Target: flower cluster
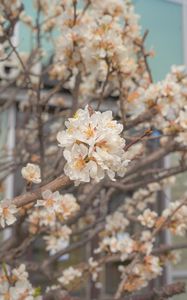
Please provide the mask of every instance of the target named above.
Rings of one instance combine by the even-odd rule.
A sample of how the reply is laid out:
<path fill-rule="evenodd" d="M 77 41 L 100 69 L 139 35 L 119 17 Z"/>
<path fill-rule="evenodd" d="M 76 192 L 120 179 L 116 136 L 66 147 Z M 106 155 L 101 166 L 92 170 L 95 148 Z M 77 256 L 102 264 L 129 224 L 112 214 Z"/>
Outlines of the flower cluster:
<path fill-rule="evenodd" d="M 138 216 L 138 219 L 142 225 L 148 227 L 148 228 L 152 228 L 155 224 L 157 220 L 158 216 L 156 212 L 149 210 L 151 209 L 146 209 L 143 213 L 143 214 Z"/>
<path fill-rule="evenodd" d="M 124 104 L 126 113 L 130 115 L 130 120 L 135 118 L 142 113 L 147 112 L 154 108 L 154 113 L 149 121 L 149 123 L 145 121 L 141 126 L 151 125 L 158 130 L 163 134 L 169 136 L 174 135 L 176 141 L 185 145 L 187 144 L 186 121 L 185 123 L 186 115 L 186 108 L 187 104 L 186 97 L 187 73 L 185 67 L 181 66 L 172 66 L 171 72 L 167 74 L 165 79 L 159 82 L 150 84 L 148 86 L 143 85 L 137 88 L 136 86 L 131 86 L 131 92 L 128 97 L 127 101 Z M 164 137 L 162 141 L 165 143 L 168 141 L 168 137 Z"/>
<path fill-rule="evenodd" d="M 90 257 L 88 263 L 89 267 L 89 271 L 91 275 L 93 281 L 96 282 L 98 278 L 99 272 L 101 272 L 102 268 L 100 267 L 99 266 L 99 265 L 97 261 L 92 258 L 94 257 Z"/>
<path fill-rule="evenodd" d="M 155 239 L 152 234 L 152 232 L 148 230 L 144 230 L 141 232 L 140 239 L 137 244 L 137 251 L 139 251 L 144 254 L 149 255 L 150 255 L 153 249 L 154 244 L 155 240 Z"/>
<path fill-rule="evenodd" d="M 135 41 L 141 39 L 141 29 L 138 23 L 139 16 L 135 14 L 133 5 L 129 2 L 109 0 L 111 1 L 89 1 L 89 5 L 84 4 L 86 8 L 82 14 L 77 1 L 74 8 L 69 1 L 64 2 L 63 5 L 61 16 L 58 20 L 59 27 L 61 31 L 60 35 L 56 40 L 56 47 L 55 60 L 52 68 L 50 72 L 51 77 L 60 80 L 66 81 L 65 85 L 70 89 L 74 87 L 77 76 L 81 71 L 81 79 L 79 91 L 80 96 L 84 99 L 88 99 L 92 98 L 94 93 L 100 96 L 102 88 L 97 83 L 104 83 L 107 77 L 112 86 L 112 94 L 119 94 L 119 85 L 118 78 L 121 73 L 130 79 L 131 75 L 135 76 L 138 72 L 136 59 L 132 52 L 137 52 L 137 47 Z M 76 8 L 76 16 L 74 14 Z M 106 90 L 109 90 L 107 85 Z"/>
<path fill-rule="evenodd" d="M 72 232 L 72 230 L 67 226 L 65 225 L 55 229 L 51 232 L 51 234 L 44 236 L 44 240 L 46 241 L 46 250 L 49 251 L 50 255 L 52 255 L 62 250 L 68 246 L 69 244 L 70 236 Z"/>
<path fill-rule="evenodd" d="M 172 186 L 175 182 L 175 176 L 171 176 L 159 182 L 155 182 L 148 184 L 146 188 L 141 188 L 137 190 L 133 193 L 132 197 L 125 197 L 125 204 L 120 208 L 122 212 L 126 212 L 129 214 L 133 214 L 138 212 L 139 211 L 141 212 L 145 210 L 147 206 L 153 203 L 156 199 L 157 192 L 165 188 L 166 187 Z"/>
<path fill-rule="evenodd" d="M 122 125 L 113 120 L 111 110 L 103 113 L 99 112 L 90 112 L 88 105 L 85 110 L 79 109 L 74 117 L 69 119 L 65 124 L 67 129 L 58 133 L 57 138 L 60 147 L 64 147 L 64 156 L 67 162 L 64 169 L 66 175 L 78 183 L 83 182 L 88 182 L 93 178 L 97 182 L 104 178 L 106 173 L 113 181 L 116 173 L 120 176 L 123 176 L 127 167 L 129 160 L 125 158 L 125 153 L 124 149 L 125 145 L 125 140 L 120 135 L 123 129 Z"/>
<path fill-rule="evenodd" d="M 37 200 L 37 202 L 36 206 L 40 207 L 44 207 L 49 213 L 55 214 L 62 219 L 66 220 L 74 214 L 79 210 L 79 206 L 75 197 L 71 194 L 66 194 L 62 195 L 57 191 L 53 193 L 49 190 L 47 190 L 42 193 L 43 200 Z"/>
<path fill-rule="evenodd" d="M 124 231 L 129 224 L 129 221 L 124 216 L 121 212 L 116 212 L 112 215 L 107 216 L 106 221 L 105 229 L 108 234 L 112 234 L 113 235 L 117 233 L 124 232 Z"/>
<path fill-rule="evenodd" d="M 119 269 L 122 273 L 122 278 L 127 275 L 127 279 L 125 282 L 124 287 L 124 291 L 131 292 L 138 290 L 146 286 L 151 279 L 153 279 L 162 274 L 162 267 L 161 267 L 159 258 L 155 256 L 150 255 L 144 257 L 143 263 L 137 263 L 133 268 L 133 269 L 129 276 L 124 266 L 120 266 Z"/>
<path fill-rule="evenodd" d="M 70 268 L 65 269 L 62 274 L 62 276 L 58 278 L 58 281 L 64 286 L 66 286 L 70 284 L 76 279 L 81 277 L 82 276 L 82 272 L 79 270 L 72 267 L 68 267 Z"/>
<path fill-rule="evenodd" d="M 185 235 L 187 228 L 187 205 L 181 201 L 176 201 L 172 203 L 170 203 L 169 207 L 165 209 L 162 213 L 161 220 L 163 222 L 168 219 L 170 220 L 167 222 L 166 223 L 166 227 L 171 230 L 172 233 L 176 235 L 183 236 Z"/>
<path fill-rule="evenodd" d="M 19 211 L 18 210 L 14 204 L 12 204 L 10 200 L 4 200 L 0 202 L 0 225 L 4 228 L 6 224 L 9 225 L 13 224 L 16 220 L 15 214 Z"/>
<path fill-rule="evenodd" d="M 33 288 L 32 284 L 29 282 L 28 278 L 28 274 L 27 272 L 24 263 L 17 268 L 11 270 L 8 266 L 4 266 L 0 272 L 0 299 L 5 300 L 21 300 L 19 299 L 26 300 L 42 300 L 42 297 L 37 295 L 38 294 L 37 289 Z"/>
<path fill-rule="evenodd" d="M 102 239 L 99 245 L 99 248 L 95 250 L 95 253 L 106 252 L 112 254 L 119 253 L 121 261 L 122 261 L 126 260 L 129 256 L 131 254 L 136 250 L 136 243 L 129 235 L 124 233 L 124 234 L 120 236 L 116 236 L 106 237 Z"/>
<path fill-rule="evenodd" d="M 71 217 L 79 210 L 79 206 L 75 197 L 71 194 L 66 194 L 62 195 L 57 191 L 53 193 L 49 190 L 45 190 L 42 194 L 43 200 L 38 200 L 33 211 L 29 215 L 28 219 L 30 232 L 34 234 L 43 228 L 47 228 L 47 234 L 43 237 L 46 243 L 46 250 L 52 255 L 61 250 L 67 247 L 69 243 L 72 231 L 67 225 L 62 225 L 62 221 L 66 221 Z"/>

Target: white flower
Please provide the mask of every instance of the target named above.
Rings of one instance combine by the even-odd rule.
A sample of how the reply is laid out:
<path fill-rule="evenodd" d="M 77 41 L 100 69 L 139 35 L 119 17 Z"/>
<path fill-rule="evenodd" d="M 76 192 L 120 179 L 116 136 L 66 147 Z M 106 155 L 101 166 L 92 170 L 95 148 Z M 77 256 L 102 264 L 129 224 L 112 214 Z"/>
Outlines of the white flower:
<path fill-rule="evenodd" d="M 76 198 L 71 194 L 64 194 L 59 200 L 57 204 L 56 211 L 58 214 L 62 215 L 63 219 L 67 219 L 80 209 L 80 207 L 78 203 L 77 202 Z"/>
<path fill-rule="evenodd" d="M 72 267 L 68 267 L 70 268 L 65 269 L 62 274 L 62 275 L 58 280 L 61 284 L 66 285 L 70 284 L 75 279 L 78 277 L 78 278 L 82 276 L 82 272 L 79 270 Z"/>
<path fill-rule="evenodd" d="M 143 211 L 146 207 L 147 206 L 146 201 L 142 201 L 138 202 L 136 207 L 139 211 Z"/>
<path fill-rule="evenodd" d="M 37 204 L 34 206 L 40 206 L 44 207 L 50 212 L 51 212 L 55 211 L 58 204 L 58 202 L 62 197 L 58 191 L 54 192 L 54 193 L 49 190 L 44 190 L 46 191 L 42 192 L 42 196 L 44 200 L 37 200 Z"/>
<path fill-rule="evenodd" d="M 165 96 L 172 96 L 170 97 L 174 96 L 180 92 L 180 85 L 176 83 L 171 81 L 167 81 L 167 79 L 163 82 L 162 87 L 162 95 Z"/>
<path fill-rule="evenodd" d="M 141 251 L 142 252 L 146 254 L 147 255 L 149 255 L 152 251 L 153 247 L 153 243 L 151 242 L 143 242 L 143 244 L 142 244 L 140 249 Z"/>
<path fill-rule="evenodd" d="M 183 111 L 180 111 L 178 121 L 180 125 L 183 129 L 187 129 L 187 110 Z"/>
<path fill-rule="evenodd" d="M 22 167 L 21 173 L 24 179 L 25 178 L 27 181 L 35 183 L 40 183 L 41 181 L 41 174 L 40 169 L 38 165 L 28 163 L 25 168 L 24 166 L 23 169 Z"/>
<path fill-rule="evenodd" d="M 163 211 L 162 216 L 167 219 L 169 217 L 170 217 L 170 221 L 168 222 L 167 226 L 171 231 L 174 234 L 176 234 L 180 236 L 184 236 L 186 232 L 187 228 L 187 206 L 185 205 L 181 205 L 182 202 L 180 201 L 176 201 L 169 204 L 171 205 Z"/>
<path fill-rule="evenodd" d="M 34 291 L 34 290 L 32 286 L 29 281 L 22 281 L 20 280 L 16 282 L 15 286 L 10 287 L 9 291 L 10 295 L 10 299 L 13 300 L 18 300 L 22 299 L 27 300 L 34 300 L 34 295 L 33 297 Z"/>
<path fill-rule="evenodd" d="M 89 182 L 91 178 L 98 182 L 107 174 L 113 181 L 116 175 L 123 176 L 129 161 L 126 157 L 126 154 L 124 150 L 125 140 L 119 136 L 123 129 L 123 126 L 112 119 L 112 112 L 108 111 L 103 113 L 99 112 L 91 112 L 88 106 L 83 110 L 81 109 L 77 111 L 74 118 L 70 118 L 65 124 L 67 129 L 64 131 L 58 133 L 57 138 L 59 145 L 64 148 L 64 156 L 67 162 L 64 169 L 66 175 L 68 176 L 77 183 L 84 182 Z"/>
<path fill-rule="evenodd" d="M 146 198 L 149 194 L 149 191 L 145 189 L 140 188 L 140 189 L 133 194 L 133 199 L 139 201 L 142 199 Z"/>
<path fill-rule="evenodd" d="M 148 188 L 151 192 L 155 192 L 160 190 L 161 188 L 160 184 L 156 182 L 148 184 Z"/>
<path fill-rule="evenodd" d="M 61 250 L 62 250 L 68 246 L 71 233 L 72 233 L 72 230 L 67 226 L 65 225 L 55 231 L 53 231 L 50 235 L 46 236 L 44 236 L 44 240 L 46 241 L 46 250 L 50 252 L 50 255 L 52 255 Z"/>
<path fill-rule="evenodd" d="M 129 255 L 130 254 L 133 252 L 135 243 L 134 242 L 128 235 L 126 235 L 120 239 L 119 242 L 119 247 L 118 245 L 119 250 L 121 253 L 121 261 L 124 261 Z"/>
<path fill-rule="evenodd" d="M 185 145 L 186 147 L 187 145 L 187 131 L 183 131 L 185 132 L 179 132 L 178 136 L 175 138 L 176 141 L 180 143 Z"/>
<path fill-rule="evenodd" d="M 150 241 L 154 241 L 154 239 L 152 237 L 151 231 L 147 230 L 143 230 L 145 231 L 142 231 L 141 235 L 140 240 L 144 242 Z"/>
<path fill-rule="evenodd" d="M 121 212 L 116 212 L 112 215 L 107 216 L 106 220 L 106 224 L 105 228 L 108 232 L 113 233 L 122 232 L 128 226 L 129 222 L 124 216 Z"/>
<path fill-rule="evenodd" d="M 54 193 L 49 190 L 47 190 L 42 193 L 42 195 L 44 200 L 38 200 L 36 205 L 34 206 L 38 207 L 42 207 L 46 209 L 49 213 L 55 214 L 65 219 L 69 218 L 72 215 L 77 211 L 78 211 L 80 207 L 77 202 L 76 198 L 71 194 L 67 194 L 61 195 L 58 191 L 54 192 Z"/>
<path fill-rule="evenodd" d="M 32 229 L 36 230 L 40 228 L 39 227 L 45 226 L 47 227 L 54 228 L 56 224 L 56 216 L 55 212 L 47 210 L 48 209 L 38 209 L 38 208 L 34 210 L 29 214 L 28 219 L 29 227 L 32 233 Z"/>
<path fill-rule="evenodd" d="M 159 257 L 154 256 L 150 255 L 151 256 L 146 256 L 144 260 L 145 260 L 145 267 L 147 271 L 153 273 L 153 275 L 152 273 L 153 278 L 159 275 L 161 275 L 162 271 L 162 270 Z"/>
<path fill-rule="evenodd" d="M 56 223 L 56 215 L 55 213 L 45 209 L 41 209 L 43 210 L 39 211 L 39 216 L 38 214 L 39 220 L 39 225 L 41 226 L 45 226 L 54 227 Z M 32 219 L 30 219 L 30 222 L 32 222 Z"/>
<path fill-rule="evenodd" d="M 11 204 L 11 201 L 8 200 L 4 200 L 0 202 L 0 223 L 3 228 L 5 227 L 5 224 L 9 225 L 13 224 L 16 220 L 15 214 L 19 211 L 18 210 L 14 204 Z"/>
<path fill-rule="evenodd" d="M 97 171 L 98 168 L 96 162 L 92 160 L 86 162 L 88 155 L 88 151 L 87 147 L 82 144 L 78 145 L 74 144 L 71 151 L 69 150 L 65 150 L 64 152 L 64 156 L 67 161 L 67 163 L 65 166 L 64 170 L 66 175 L 70 177 L 71 180 L 76 180 L 78 184 L 79 181 L 85 182 L 89 182 L 90 181 L 90 177 L 92 178 L 96 177 L 98 170 Z M 101 176 L 99 178 L 97 175 L 97 181 L 98 181 L 104 177 L 104 172 L 101 172 Z"/>
<path fill-rule="evenodd" d="M 89 266 L 89 270 L 91 274 L 92 278 L 93 281 L 95 282 L 98 278 L 98 273 L 102 270 L 100 266 L 99 268 L 98 262 L 93 259 L 93 257 L 90 257 L 88 262 Z"/>
<path fill-rule="evenodd" d="M 15 276 L 13 277 L 17 279 L 15 280 L 21 280 L 23 281 L 28 279 L 28 271 L 27 273 L 26 268 L 24 264 L 21 264 L 19 267 L 12 270 L 12 274 Z"/>
<path fill-rule="evenodd" d="M 34 296 L 35 290 L 32 285 L 29 281 L 28 278 L 28 274 L 25 269 L 25 265 L 21 264 L 19 267 L 12 270 L 7 265 L 6 267 L 8 275 L 8 277 L 4 275 L 4 270 L 2 270 L 2 275 L 0 272 L 0 299 L 3 300 L 21 300 L 19 299 L 26 300 L 32 300 L 37 299 L 35 300 L 39 300 L 43 299 L 40 296 L 36 297 Z"/>
<path fill-rule="evenodd" d="M 100 253 L 102 251 L 107 251 L 107 252 L 109 251 L 113 253 L 115 253 L 119 251 L 119 241 L 116 237 L 112 236 L 114 237 L 105 237 L 101 242 L 98 249 L 95 250 L 95 253 Z"/>
<path fill-rule="evenodd" d="M 8 296 L 10 295 L 9 292 L 9 285 L 8 281 L 2 281 L 0 285 L 0 298 L 1 300 L 5 300 L 7 298 L 5 298 L 6 296 L 9 300 Z"/>
<path fill-rule="evenodd" d="M 56 290 L 60 288 L 60 285 L 54 284 L 56 285 L 48 286 L 46 288 L 46 293 L 49 293 L 51 291 Z"/>
<path fill-rule="evenodd" d="M 143 214 L 144 215 L 140 215 L 139 214 L 138 219 L 141 223 L 143 226 L 147 226 L 148 228 L 152 228 L 155 224 L 157 217 L 158 216 L 156 212 L 149 210 L 151 209 L 146 209 Z"/>
<path fill-rule="evenodd" d="M 168 253 L 167 257 L 170 262 L 172 262 L 172 264 L 177 265 L 181 260 L 182 259 L 181 254 L 182 254 L 181 252 L 177 250 L 178 251 L 172 251 L 169 253 Z"/>

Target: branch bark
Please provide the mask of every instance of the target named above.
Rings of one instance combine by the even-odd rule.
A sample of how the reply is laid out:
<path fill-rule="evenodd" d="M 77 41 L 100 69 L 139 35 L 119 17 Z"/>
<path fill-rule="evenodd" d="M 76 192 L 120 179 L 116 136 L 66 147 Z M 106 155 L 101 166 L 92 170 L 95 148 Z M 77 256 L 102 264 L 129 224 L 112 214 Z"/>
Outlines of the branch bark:
<path fill-rule="evenodd" d="M 66 187 L 66 188 L 71 184 L 71 180 L 66 176 L 60 176 L 51 182 L 37 189 L 19 196 L 15 197 L 12 201 L 12 203 L 18 207 L 18 208 L 36 201 L 37 200 L 41 198 L 42 194 L 44 191 L 49 189 L 50 190 L 53 192 Z"/>
<path fill-rule="evenodd" d="M 162 300 L 167 299 L 175 295 L 179 295 L 180 294 L 185 293 L 185 283 L 183 282 L 176 282 L 178 283 L 173 283 L 165 286 L 160 289 L 161 290 L 153 289 L 154 290 L 149 293 L 149 291 L 146 295 L 136 296 L 131 296 L 120 299 L 123 300 Z"/>

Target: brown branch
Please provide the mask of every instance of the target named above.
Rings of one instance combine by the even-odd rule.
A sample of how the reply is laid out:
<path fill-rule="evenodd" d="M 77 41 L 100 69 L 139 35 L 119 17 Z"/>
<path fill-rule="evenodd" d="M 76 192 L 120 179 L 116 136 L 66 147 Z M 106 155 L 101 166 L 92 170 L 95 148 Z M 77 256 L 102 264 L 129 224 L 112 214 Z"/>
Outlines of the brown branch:
<path fill-rule="evenodd" d="M 118 299 L 121 300 L 162 300 L 170 298 L 170 297 L 184 293 L 185 293 L 185 283 L 183 282 L 176 282 L 178 283 L 174 283 L 167 285 L 166 285 L 159 290 L 153 289 L 154 290 L 146 293 L 147 294 L 141 295 L 133 295 L 120 298 Z M 80 298 L 75 298 L 69 295 L 62 295 L 60 290 L 56 290 L 49 293 L 45 296 L 44 297 L 45 300 L 80 300 Z M 111 296 L 110 298 L 103 297 L 102 300 L 113 300 Z M 55 299 L 54 297 L 55 295 Z M 59 299 L 58 297 L 59 295 Z"/>
<path fill-rule="evenodd" d="M 124 150 L 126 151 L 132 146 L 142 140 L 143 138 L 148 136 L 151 135 L 152 131 L 148 129 L 148 130 L 145 131 L 141 136 L 136 138 L 127 145 L 125 146 Z"/>
<path fill-rule="evenodd" d="M 184 293 L 185 293 L 185 283 L 183 282 L 176 282 L 178 283 L 173 283 L 165 286 L 160 289 L 161 290 L 153 289 L 153 291 L 152 291 L 140 296 L 131 296 L 122 298 L 121 300 L 162 300 L 167 299 L 174 296 L 174 295 L 178 295 Z"/>
<path fill-rule="evenodd" d="M 141 123 L 149 121 L 157 112 L 158 114 L 158 112 L 154 107 L 152 108 L 148 110 L 147 110 L 139 115 L 134 119 L 127 122 L 126 123 L 124 126 L 124 130 L 126 130 L 131 129 L 131 128 L 136 126 Z"/>
<path fill-rule="evenodd" d="M 116 182 L 106 182 L 105 185 L 107 187 L 112 187 L 120 190 L 124 192 L 129 191 L 133 191 L 141 187 L 146 187 L 149 183 L 158 182 L 159 182 L 164 179 L 184 172 L 187 171 L 187 166 L 185 165 L 183 166 L 178 166 L 174 168 L 166 169 L 165 172 L 161 172 L 161 174 L 156 174 L 155 172 L 152 177 L 148 177 L 147 180 L 144 176 L 143 180 L 141 180 L 134 182 L 130 183 Z M 140 177 L 142 178 L 141 175 Z"/>
<path fill-rule="evenodd" d="M 148 59 L 147 61 L 148 55 L 145 48 L 144 44 L 149 32 L 150 31 L 146 30 L 142 38 L 142 41 L 140 43 L 135 41 L 134 43 L 136 43 L 134 44 L 140 48 L 141 55 L 142 54 L 146 70 L 148 74 L 150 83 L 153 83 L 153 79 L 150 67 L 149 66 Z"/>
<path fill-rule="evenodd" d="M 79 102 L 78 103 L 79 98 L 78 100 L 79 96 L 79 90 L 81 82 L 81 72 L 79 72 L 76 77 L 75 84 L 75 86 L 73 90 L 72 97 L 73 95 L 72 103 L 71 116 L 73 116 L 76 111 L 77 111 Z"/>
<path fill-rule="evenodd" d="M 62 256 L 68 253 L 70 253 L 75 250 L 85 245 L 95 237 L 103 228 L 104 227 L 99 227 L 94 230 L 85 238 L 73 244 L 62 250 L 58 252 L 52 256 L 47 258 L 47 259 L 43 261 L 41 268 L 44 272 L 47 272 L 48 270 L 49 265 L 56 261 L 58 259 Z"/>
<path fill-rule="evenodd" d="M 30 75 L 19 53 L 19 52 L 12 42 L 8 35 L 7 36 L 7 40 L 12 49 L 12 50 L 15 54 L 23 70 L 25 77 L 26 82 L 29 88 L 29 85 L 32 86 L 32 82 L 30 78 Z"/>
<path fill-rule="evenodd" d="M 171 251 L 179 250 L 184 249 L 186 249 L 187 247 L 187 243 L 179 243 L 181 244 L 173 245 L 163 245 L 158 248 L 154 249 L 153 248 L 152 254 L 158 255 L 164 253 Z"/>
<path fill-rule="evenodd" d="M 169 142 L 164 148 L 160 148 L 144 158 L 138 163 L 130 168 L 125 175 L 125 177 L 126 177 L 131 174 L 136 172 L 142 168 L 146 169 L 145 168 L 145 166 L 152 164 L 155 161 L 157 161 L 165 156 L 170 153 L 176 150 L 177 150 L 177 144 L 174 142 Z"/>
<path fill-rule="evenodd" d="M 60 176 L 51 182 L 37 189 L 19 196 L 15 197 L 12 201 L 12 203 L 16 205 L 17 207 L 21 207 L 30 203 L 35 202 L 37 200 L 41 198 L 42 192 L 49 189 L 50 190 L 53 192 L 58 190 L 62 188 L 68 187 L 71 183 L 71 180 L 66 176 Z"/>
<path fill-rule="evenodd" d="M 15 257 L 19 257 L 25 253 L 25 252 L 31 245 L 35 240 L 36 238 L 36 236 L 31 236 L 33 237 L 28 237 L 16 248 L 10 249 L 12 250 L 6 251 L 2 254 L 4 255 L 0 255 L 0 261 L 1 263 L 6 261 L 7 262 L 9 263 L 14 260 Z"/>
<path fill-rule="evenodd" d="M 109 80 L 110 74 L 113 72 L 111 71 L 110 70 L 110 65 L 107 58 L 106 57 L 107 71 L 107 72 L 105 80 L 103 83 L 103 85 L 101 91 L 100 96 L 96 110 L 100 110 L 99 109 L 104 100 L 104 96 L 105 90 L 107 86 Z"/>

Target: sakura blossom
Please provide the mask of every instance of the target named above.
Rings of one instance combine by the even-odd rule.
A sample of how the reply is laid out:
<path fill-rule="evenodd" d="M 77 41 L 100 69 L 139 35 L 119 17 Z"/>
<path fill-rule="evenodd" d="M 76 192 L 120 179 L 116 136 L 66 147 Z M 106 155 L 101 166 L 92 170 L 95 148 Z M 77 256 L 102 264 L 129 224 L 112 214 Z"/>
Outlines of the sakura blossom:
<path fill-rule="evenodd" d="M 23 169 L 22 167 L 21 173 L 24 179 L 25 179 L 29 182 L 32 182 L 37 184 L 41 182 L 41 175 L 40 168 L 39 166 L 34 164 L 28 163 L 25 168 L 24 166 Z"/>
<path fill-rule="evenodd" d="M 53 213 L 62 218 L 67 219 L 77 212 L 79 210 L 79 206 L 75 197 L 71 194 L 67 194 L 61 195 L 58 191 L 54 192 L 54 193 L 49 190 L 47 190 L 43 192 L 42 193 L 43 200 L 37 200 L 37 204 L 34 206 L 38 207 L 42 207 L 45 208 L 48 212 L 53 214 Z"/>
<path fill-rule="evenodd" d="M 131 292 L 135 287 L 136 285 L 136 289 L 139 290 L 143 287 L 147 286 L 148 282 L 149 282 L 150 278 L 154 278 L 162 274 L 162 269 L 160 266 L 160 261 L 158 257 L 150 255 L 151 256 L 146 256 L 144 259 L 144 264 L 138 264 L 133 268 L 132 273 L 131 275 L 126 274 L 126 269 L 122 266 L 119 267 L 120 272 L 122 272 L 122 279 L 124 275 L 125 276 L 129 277 L 125 284 L 124 289 L 129 292 Z"/>
<path fill-rule="evenodd" d="M 44 236 L 44 239 L 46 243 L 46 250 L 49 251 L 50 255 L 53 255 L 59 251 L 66 248 L 68 246 L 70 238 L 72 231 L 68 226 L 65 225 L 55 230 L 54 229 L 51 235 L 48 235 Z"/>
<path fill-rule="evenodd" d="M 76 279 L 81 277 L 82 276 L 82 272 L 79 270 L 72 267 L 68 267 L 70 268 L 65 269 L 62 274 L 62 276 L 58 278 L 58 280 L 61 284 L 65 286 L 70 284 L 70 283 Z"/>
<path fill-rule="evenodd" d="M 78 203 L 77 204 L 77 199 L 75 198 L 73 194 L 64 194 L 58 202 L 57 209 L 57 214 L 58 212 L 59 216 L 63 216 L 61 217 L 66 220 L 73 216 L 74 215 L 79 211 L 80 207 Z"/>
<path fill-rule="evenodd" d="M 125 229 L 129 224 L 129 223 L 128 219 L 125 218 L 123 214 L 119 212 L 115 212 L 113 215 L 109 215 L 106 219 L 106 224 L 105 228 L 108 233 L 112 233 L 123 232 Z"/>
<path fill-rule="evenodd" d="M 5 266 L 4 269 L 0 270 L 0 279 L 1 283 L 0 290 L 0 298 L 3 300 L 9 299 L 13 300 L 17 300 L 21 299 L 26 300 L 40 300 L 43 298 L 40 296 L 36 296 L 35 289 L 29 281 L 27 272 L 24 264 L 22 264 L 17 268 L 12 269 L 8 266 Z M 5 270 L 6 268 L 6 272 L 5 274 Z"/>
<path fill-rule="evenodd" d="M 49 190 L 45 190 L 47 191 L 42 192 L 42 196 L 44 200 L 38 200 L 36 206 L 42 206 L 46 208 L 49 212 L 53 212 L 57 209 L 56 208 L 58 201 L 60 201 L 61 197 L 60 193 L 58 191 L 53 193 Z"/>
<path fill-rule="evenodd" d="M 4 200 L 0 202 L 0 224 L 3 228 L 7 225 L 11 225 L 16 222 L 17 219 L 16 216 L 15 216 L 18 211 L 18 210 L 15 205 L 11 203 L 11 200 Z"/>
<path fill-rule="evenodd" d="M 184 236 L 186 232 L 187 228 L 186 218 L 187 214 L 187 207 L 185 203 L 183 206 L 183 201 L 181 200 L 180 202 L 179 200 L 170 204 L 170 206 L 163 211 L 162 216 L 164 219 L 171 218 L 171 221 L 167 224 L 166 222 L 166 227 L 168 227 L 174 235 Z"/>
<path fill-rule="evenodd" d="M 151 209 L 146 209 L 143 213 L 143 214 L 138 216 L 138 220 L 140 221 L 142 225 L 148 227 L 148 228 L 152 228 L 154 226 L 157 219 L 157 215 L 158 216 L 156 212 L 149 210 Z"/>
<path fill-rule="evenodd" d="M 78 183 L 83 182 L 89 182 L 91 178 L 98 182 L 105 177 L 105 173 L 109 176 L 111 180 L 115 180 L 115 172 L 120 176 L 123 176 L 129 163 L 128 159 L 123 160 L 125 153 L 124 149 L 125 145 L 125 140 L 120 135 L 123 129 L 122 125 L 113 120 L 111 111 L 102 113 L 100 112 L 96 112 L 90 113 L 88 105 L 85 110 L 79 109 L 74 118 L 70 118 L 66 123 L 66 130 L 58 133 L 57 138 L 60 147 L 64 147 L 64 156 L 67 162 L 64 169 L 66 175 Z"/>
<path fill-rule="evenodd" d="M 99 272 L 102 270 L 100 266 L 99 268 L 98 262 L 93 259 L 93 257 L 90 257 L 88 262 L 89 266 L 89 271 L 91 275 L 93 281 L 96 282 L 98 278 Z"/>

